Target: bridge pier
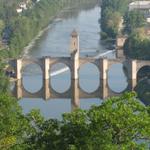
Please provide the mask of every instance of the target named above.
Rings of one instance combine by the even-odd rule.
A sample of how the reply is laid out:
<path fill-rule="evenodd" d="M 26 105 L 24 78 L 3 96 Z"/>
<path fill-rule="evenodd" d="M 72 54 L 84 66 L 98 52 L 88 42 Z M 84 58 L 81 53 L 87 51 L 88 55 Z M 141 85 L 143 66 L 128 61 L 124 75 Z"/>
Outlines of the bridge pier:
<path fill-rule="evenodd" d="M 137 82 L 137 61 L 135 60 L 130 60 L 129 63 L 130 63 L 129 68 L 130 68 L 129 71 L 129 82 L 131 90 L 134 90 L 135 86 L 136 88 Z"/>
<path fill-rule="evenodd" d="M 127 38 L 122 36 L 118 36 L 116 40 L 116 57 L 119 58 L 125 58 L 123 48 L 125 42 Z"/>
<path fill-rule="evenodd" d="M 48 58 L 44 58 L 43 62 L 44 66 L 43 64 L 44 67 L 43 72 L 43 79 L 46 80 L 50 78 L 50 71 L 49 73 L 50 69 L 50 59 Z"/>
<path fill-rule="evenodd" d="M 108 94 L 109 96 L 108 91 L 108 80 L 106 79 L 101 79 L 100 82 L 100 98 L 104 99 L 108 98 Z"/>
<path fill-rule="evenodd" d="M 108 72 L 107 74 L 108 70 L 108 60 L 104 58 L 105 59 L 100 59 L 100 78 L 101 80 L 105 80 L 108 79 Z"/>
<path fill-rule="evenodd" d="M 72 111 L 75 110 L 75 109 L 80 107 L 80 97 L 79 90 L 80 92 L 79 87 L 79 80 L 72 80 L 71 83 L 71 107 Z"/>
<path fill-rule="evenodd" d="M 49 99 L 51 95 L 50 92 L 50 87 L 49 83 L 50 85 L 50 80 L 48 79 L 46 80 L 45 78 L 43 81 L 43 93 L 42 91 L 43 95 L 43 97 L 46 101 L 47 100 Z"/>
<path fill-rule="evenodd" d="M 17 80 L 22 79 L 22 71 L 21 73 L 22 67 L 22 60 L 21 59 L 17 59 L 16 61 L 15 59 L 15 76 Z"/>
<path fill-rule="evenodd" d="M 22 79 L 20 79 L 15 82 L 15 86 L 14 93 L 17 99 L 19 99 L 23 97 L 23 86 Z"/>

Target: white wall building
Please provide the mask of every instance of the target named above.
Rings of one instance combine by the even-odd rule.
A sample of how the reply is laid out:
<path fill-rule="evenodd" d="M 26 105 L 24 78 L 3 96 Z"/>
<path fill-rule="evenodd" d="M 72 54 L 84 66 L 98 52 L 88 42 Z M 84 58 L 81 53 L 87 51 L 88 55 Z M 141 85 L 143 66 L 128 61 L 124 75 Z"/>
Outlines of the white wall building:
<path fill-rule="evenodd" d="M 17 13 L 20 13 L 24 10 L 22 8 L 18 8 L 16 9 Z"/>
<path fill-rule="evenodd" d="M 129 11 L 136 9 L 142 9 L 140 10 L 150 9 L 150 1 L 133 1 L 135 2 L 131 2 L 129 5 Z"/>

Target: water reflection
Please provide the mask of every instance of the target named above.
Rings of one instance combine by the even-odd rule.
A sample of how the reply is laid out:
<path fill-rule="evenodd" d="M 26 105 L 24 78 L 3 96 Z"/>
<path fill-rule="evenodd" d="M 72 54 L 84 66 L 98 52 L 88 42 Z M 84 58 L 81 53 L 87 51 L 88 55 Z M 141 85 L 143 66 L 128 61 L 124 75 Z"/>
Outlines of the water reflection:
<path fill-rule="evenodd" d="M 43 80 L 43 87 L 38 91 L 34 93 L 26 90 L 23 85 L 23 80 L 17 80 L 15 83 L 14 89 L 12 90 L 14 95 L 18 98 L 16 99 L 25 98 L 42 98 L 46 100 L 55 99 L 71 99 L 75 106 L 79 107 L 79 99 L 96 98 L 105 99 L 109 97 L 122 95 L 121 94 L 126 91 L 130 91 L 133 87 L 132 86 L 133 80 L 131 81 L 129 80 L 127 88 L 122 92 L 118 93 L 111 90 L 108 85 L 108 80 L 101 80 L 99 85 L 96 91 L 92 92 L 86 92 L 83 90 L 82 89 L 79 84 L 79 80 L 71 80 L 71 85 L 69 89 L 67 91 L 60 93 L 53 89 L 49 81 L 49 79 L 47 80 Z"/>

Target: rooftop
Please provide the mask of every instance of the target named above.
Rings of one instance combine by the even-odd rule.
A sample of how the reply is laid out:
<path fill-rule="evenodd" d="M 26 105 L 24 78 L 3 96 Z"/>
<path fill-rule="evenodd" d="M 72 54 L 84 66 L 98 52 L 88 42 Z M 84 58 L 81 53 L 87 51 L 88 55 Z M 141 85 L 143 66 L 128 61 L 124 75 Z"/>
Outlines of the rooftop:
<path fill-rule="evenodd" d="M 138 9 L 150 9 L 150 1 L 133 1 L 135 2 L 131 2 L 129 5 L 129 10 Z"/>

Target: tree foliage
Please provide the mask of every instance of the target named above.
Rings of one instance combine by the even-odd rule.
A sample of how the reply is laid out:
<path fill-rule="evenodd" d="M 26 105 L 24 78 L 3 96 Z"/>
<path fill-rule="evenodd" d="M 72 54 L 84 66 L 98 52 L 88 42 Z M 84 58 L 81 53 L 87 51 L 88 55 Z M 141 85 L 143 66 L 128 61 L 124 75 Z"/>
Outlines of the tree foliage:
<path fill-rule="evenodd" d="M 130 149 L 135 150 L 148 150 L 150 141 L 150 108 L 143 105 L 136 99 L 136 95 L 133 93 L 126 93 L 120 97 L 114 97 L 110 98 L 104 102 L 99 106 L 94 106 L 89 110 L 83 110 L 79 109 L 73 112 L 64 114 L 62 120 L 53 119 L 45 120 L 40 114 L 39 110 L 32 110 L 28 115 L 23 115 L 20 107 L 19 107 L 15 98 L 13 98 L 7 94 L 1 94 L 0 97 L 0 150 L 50 150 L 48 149 L 58 150 L 62 149 L 63 150 L 84 150 L 82 149 L 91 150 L 97 150 L 101 149 L 106 150 L 126 150 Z"/>
<path fill-rule="evenodd" d="M 142 105 L 135 97 L 134 93 L 127 93 L 119 97 L 113 97 L 109 99 L 100 106 L 93 106 L 89 111 L 81 110 L 77 110 L 69 114 L 63 114 L 63 121 L 53 120 L 49 120 L 43 121 L 42 118 L 33 114 L 31 115 L 34 120 L 33 124 L 33 128 L 36 129 L 36 134 L 30 137 L 29 141 L 30 149 L 34 150 L 35 149 L 41 149 L 45 150 L 51 148 L 51 149 L 60 150 L 58 149 L 67 150 L 65 149 L 72 150 L 84 149 L 91 150 L 97 150 L 101 149 L 106 150 L 118 150 L 116 149 L 125 150 L 131 149 L 134 150 L 148 150 L 148 145 L 150 141 L 150 109 Z"/>
<path fill-rule="evenodd" d="M 16 99 L 7 94 L 3 93 L 1 93 L 0 96 L 0 132 L 0 149 L 2 150 L 6 150 L 11 148 L 16 145 L 18 145 L 22 143 L 24 134 L 26 130 L 26 124 L 27 122 L 25 118 L 22 114 L 21 112 L 21 108 L 18 105 Z"/>
<path fill-rule="evenodd" d="M 134 30 L 130 35 L 126 41 L 124 45 L 124 52 L 126 56 L 134 59 L 141 59 L 150 60 L 150 40 L 148 36 L 147 36 L 144 28 L 141 28 Z"/>
<path fill-rule="evenodd" d="M 120 16 L 125 15 L 123 14 L 127 11 L 128 5 L 128 1 L 130 0 L 102 0 L 101 5 L 101 25 L 102 31 L 106 33 L 108 37 L 113 38 L 115 38 L 117 35 L 119 31 L 119 27 L 121 20 L 122 17 Z"/>
<path fill-rule="evenodd" d="M 146 23 L 146 18 L 145 18 L 143 13 L 137 10 L 132 10 L 134 11 L 130 11 L 125 14 L 124 18 L 125 26 L 125 30 L 129 33 L 131 33 L 135 28 L 139 28 L 144 26 Z"/>

